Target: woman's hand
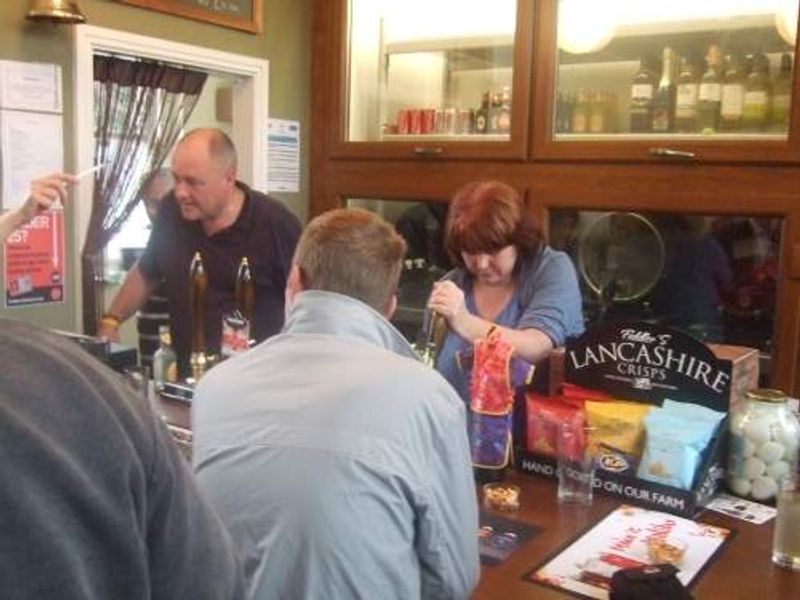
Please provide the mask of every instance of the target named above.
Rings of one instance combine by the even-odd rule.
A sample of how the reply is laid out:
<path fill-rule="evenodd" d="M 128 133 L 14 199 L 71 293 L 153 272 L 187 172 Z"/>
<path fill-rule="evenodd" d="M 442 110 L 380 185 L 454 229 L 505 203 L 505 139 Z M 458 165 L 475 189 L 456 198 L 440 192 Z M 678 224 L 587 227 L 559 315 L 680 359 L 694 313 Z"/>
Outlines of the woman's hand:
<path fill-rule="evenodd" d="M 461 326 L 465 320 L 469 317 L 469 313 L 466 307 L 464 291 L 451 281 L 441 281 L 434 283 L 431 294 L 428 301 L 428 308 L 443 316 L 451 329 L 457 333 L 461 331 Z"/>
<path fill-rule="evenodd" d="M 23 222 L 27 223 L 39 212 L 53 208 L 58 208 L 62 207 L 67 198 L 67 183 L 75 183 L 76 179 L 71 175 L 60 173 L 55 173 L 32 181 L 30 187 L 30 193 L 26 201 L 22 207 L 22 214 Z"/>
<path fill-rule="evenodd" d="M 72 175 L 56 173 L 34 180 L 31 184 L 30 193 L 25 202 L 4 214 L 0 214 L 0 243 L 4 242 L 11 233 L 34 218 L 39 212 L 62 205 L 67 196 L 67 183 L 73 183 L 78 180 Z"/>

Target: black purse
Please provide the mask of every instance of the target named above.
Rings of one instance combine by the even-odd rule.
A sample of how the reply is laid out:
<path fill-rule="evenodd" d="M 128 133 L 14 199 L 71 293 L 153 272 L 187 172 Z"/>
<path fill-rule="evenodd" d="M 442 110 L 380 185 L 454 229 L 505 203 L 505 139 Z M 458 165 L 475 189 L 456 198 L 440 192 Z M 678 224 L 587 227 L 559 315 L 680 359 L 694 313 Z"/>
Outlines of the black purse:
<path fill-rule="evenodd" d="M 692 596 L 676 576 L 678 569 L 672 564 L 660 564 L 633 568 L 622 569 L 614 573 L 611 581 L 610 600 L 691 600 Z"/>

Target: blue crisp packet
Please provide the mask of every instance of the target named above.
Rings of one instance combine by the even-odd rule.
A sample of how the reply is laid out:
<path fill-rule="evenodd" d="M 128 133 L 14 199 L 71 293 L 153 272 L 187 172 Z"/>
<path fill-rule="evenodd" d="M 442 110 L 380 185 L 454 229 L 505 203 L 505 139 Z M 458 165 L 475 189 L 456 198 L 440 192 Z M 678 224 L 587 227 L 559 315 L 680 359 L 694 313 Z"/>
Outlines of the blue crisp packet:
<path fill-rule="evenodd" d="M 510 452 L 511 436 L 511 414 L 505 415 L 488 415 L 471 412 L 470 416 L 469 437 L 470 441 L 472 464 L 478 467 L 495 468 L 503 468 L 508 464 Z"/>
<path fill-rule="evenodd" d="M 702 419 L 712 421 L 716 424 L 720 422 L 725 416 L 724 412 L 715 411 L 709 408 L 695 404 L 665 399 L 662 406 L 662 410 L 668 411 L 670 414 L 683 415 L 688 419 Z"/>
<path fill-rule="evenodd" d="M 718 424 L 725 415 L 700 406 L 666 400 L 664 408 L 652 410 L 645 418 L 646 440 L 645 447 L 637 473 L 638 478 L 687 490 L 692 489 L 692 485 L 704 451 L 713 437 Z"/>

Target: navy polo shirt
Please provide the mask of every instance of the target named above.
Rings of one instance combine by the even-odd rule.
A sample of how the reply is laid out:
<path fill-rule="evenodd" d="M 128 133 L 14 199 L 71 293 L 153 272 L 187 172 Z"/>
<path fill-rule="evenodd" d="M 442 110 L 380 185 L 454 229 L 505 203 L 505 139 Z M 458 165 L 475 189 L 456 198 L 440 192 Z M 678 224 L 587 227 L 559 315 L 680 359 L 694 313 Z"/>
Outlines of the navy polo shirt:
<path fill-rule="evenodd" d="M 243 206 L 235 222 L 229 227 L 210 236 L 205 233 L 200 222 L 183 220 L 172 191 L 162 202 L 146 248 L 138 263 L 141 274 L 152 283 L 163 281 L 169 308 L 171 333 L 181 375 L 188 375 L 191 346 L 191 324 L 189 267 L 195 252 L 201 253 L 208 280 L 208 287 L 205 300 L 205 337 L 208 352 L 219 352 L 222 315 L 235 309 L 234 293 L 236 273 L 242 257 L 248 257 L 255 284 L 254 337 L 258 342 L 278 332 L 284 322 L 284 291 L 293 255 L 301 230 L 299 220 L 280 202 L 237 182 L 237 186 L 245 193 Z"/>

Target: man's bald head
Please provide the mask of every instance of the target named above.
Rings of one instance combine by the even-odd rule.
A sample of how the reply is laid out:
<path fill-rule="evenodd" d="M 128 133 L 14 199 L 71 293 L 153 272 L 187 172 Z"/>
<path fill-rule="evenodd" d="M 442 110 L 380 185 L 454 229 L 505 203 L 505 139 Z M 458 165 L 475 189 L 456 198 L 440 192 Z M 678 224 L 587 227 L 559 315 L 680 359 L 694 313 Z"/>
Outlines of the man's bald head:
<path fill-rule="evenodd" d="M 231 169 L 235 172 L 237 168 L 237 157 L 236 150 L 232 141 L 228 135 L 222 130 L 215 128 L 198 128 L 190 131 L 179 141 L 179 146 L 184 145 L 189 145 L 195 148 L 204 147 L 209 157 L 222 167 L 227 169 Z"/>

